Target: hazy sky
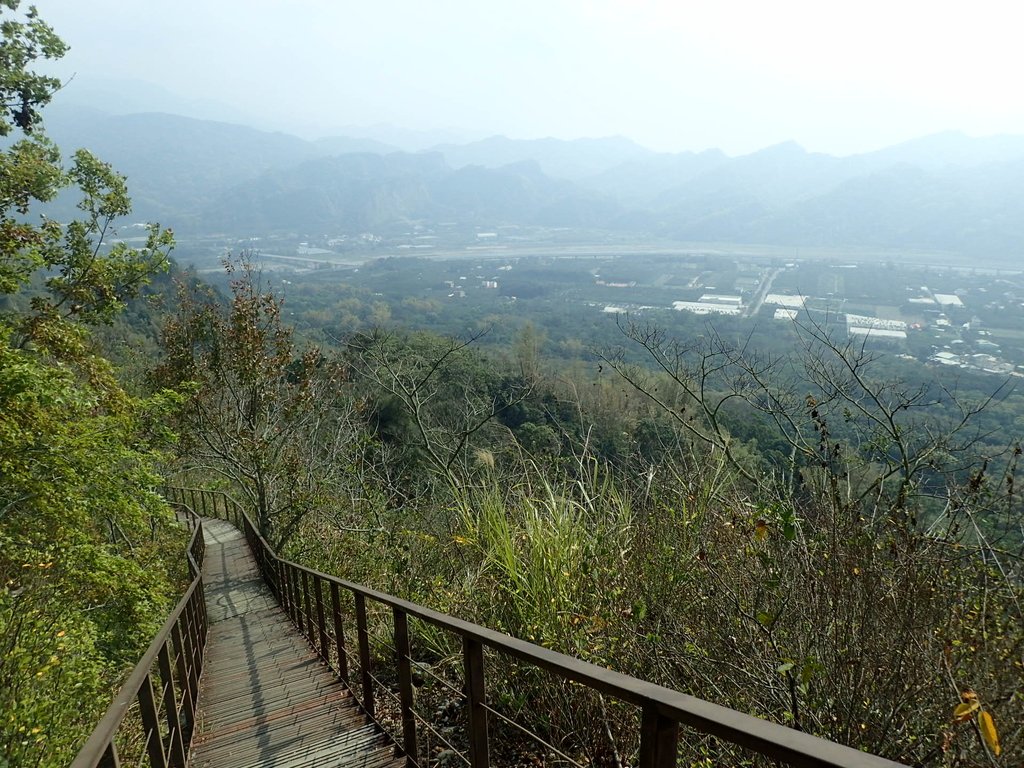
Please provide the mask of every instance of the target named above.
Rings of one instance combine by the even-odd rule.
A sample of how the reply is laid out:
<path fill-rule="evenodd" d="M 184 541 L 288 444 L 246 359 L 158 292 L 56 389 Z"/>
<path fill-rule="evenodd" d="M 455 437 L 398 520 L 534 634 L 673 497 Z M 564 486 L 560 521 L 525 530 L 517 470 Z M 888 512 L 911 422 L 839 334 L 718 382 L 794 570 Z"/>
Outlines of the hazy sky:
<path fill-rule="evenodd" d="M 35 0 L 40 12 L 72 46 L 61 71 L 77 73 L 82 84 L 95 77 L 139 79 L 154 83 L 185 97 L 218 101 L 276 126 L 309 136 L 345 126 L 387 122 L 415 129 L 453 128 L 477 136 L 499 133 L 519 138 L 625 135 L 651 148 L 672 151 L 718 146 L 735 155 L 792 138 L 810 149 L 842 154 L 868 150 L 940 130 L 959 129 L 974 135 L 1024 132 L 1024 45 L 1020 43 L 1024 6 L 1010 0 L 961 2 L 902 0 L 522 0 L 499 2 L 484 0 Z"/>

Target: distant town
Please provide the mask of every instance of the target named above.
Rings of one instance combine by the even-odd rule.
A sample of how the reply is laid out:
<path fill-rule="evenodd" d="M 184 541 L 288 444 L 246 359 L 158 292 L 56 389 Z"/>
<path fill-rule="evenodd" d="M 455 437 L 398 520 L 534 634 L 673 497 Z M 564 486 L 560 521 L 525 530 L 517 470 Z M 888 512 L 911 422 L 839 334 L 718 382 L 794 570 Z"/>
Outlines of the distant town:
<path fill-rule="evenodd" d="M 289 285 L 300 315 L 308 292 L 298 289 L 312 280 L 318 285 L 315 305 L 330 304 L 329 285 L 365 292 L 365 304 L 388 304 L 398 320 L 414 303 L 421 317 L 432 317 L 434 329 L 455 333 L 473 318 L 509 316 L 538 319 L 557 310 L 561 328 L 568 312 L 581 325 L 598 322 L 600 316 L 664 317 L 672 314 L 704 317 L 708 322 L 792 323 L 811 318 L 844 330 L 849 339 L 930 365 L 1004 376 L 1024 377 L 1024 270 L 974 266 L 943 254 L 835 251 L 773 247 L 644 244 L 562 229 L 504 227 L 471 232 L 447 222 L 432 226 L 418 225 L 399 237 L 365 233 L 299 239 L 298 235 L 226 241 L 215 238 L 182 244 L 180 258 L 211 274 L 220 270 L 219 257 L 227 250 L 251 250 L 264 268 Z M 345 314 L 349 322 L 370 323 L 369 310 Z"/>

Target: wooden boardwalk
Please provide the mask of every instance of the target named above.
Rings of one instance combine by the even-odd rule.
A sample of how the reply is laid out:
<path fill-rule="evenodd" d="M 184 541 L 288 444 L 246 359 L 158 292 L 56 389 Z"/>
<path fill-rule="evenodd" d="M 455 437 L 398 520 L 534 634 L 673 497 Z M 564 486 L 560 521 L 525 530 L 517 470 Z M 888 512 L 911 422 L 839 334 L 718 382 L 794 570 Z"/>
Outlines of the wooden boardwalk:
<path fill-rule="evenodd" d="M 290 622 L 262 581 L 243 535 L 229 523 L 205 518 L 203 524 L 207 546 L 203 570 L 210 627 L 190 764 L 194 768 L 213 768 L 331 766 L 350 768 L 397 768 L 406 764 L 404 758 L 396 758 L 393 744 L 360 710 L 348 690 L 322 662 Z"/>

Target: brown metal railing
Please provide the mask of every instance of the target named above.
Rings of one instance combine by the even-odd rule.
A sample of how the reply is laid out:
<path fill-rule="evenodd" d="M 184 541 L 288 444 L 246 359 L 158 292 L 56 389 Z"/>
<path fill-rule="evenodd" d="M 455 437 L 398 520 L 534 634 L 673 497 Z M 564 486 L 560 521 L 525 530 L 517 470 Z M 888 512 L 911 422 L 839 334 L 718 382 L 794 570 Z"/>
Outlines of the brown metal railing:
<path fill-rule="evenodd" d="M 201 518 L 185 506 L 179 515 L 192 531 L 186 555 L 191 579 L 189 586 L 137 665 L 132 671 L 103 717 L 71 764 L 71 768 L 116 768 L 123 764 L 147 764 L 153 768 L 186 768 L 193 730 L 208 626 L 202 576 L 202 566 L 205 549 Z"/>
<path fill-rule="evenodd" d="M 639 710 L 639 747 L 636 768 L 676 768 L 681 725 L 790 765 L 812 768 L 897 768 L 900 764 L 576 659 L 280 558 L 239 505 L 223 493 L 179 488 L 171 493 L 200 512 L 229 520 L 243 531 L 265 581 L 300 632 L 354 693 L 367 715 L 380 722 L 377 693 L 393 698 L 401 733 L 392 734 L 408 765 L 421 765 L 418 737 L 422 731 L 443 743 L 472 768 L 490 766 L 490 721 L 519 729 L 570 764 L 580 763 L 500 712 L 486 697 L 485 650 L 498 658 L 509 657 L 568 681 L 634 706 Z M 454 635 L 461 644 L 462 685 L 439 681 L 464 701 L 465 729 L 459 740 L 466 748 L 458 751 L 414 706 L 413 667 L 423 668 L 411 657 L 410 617 Z M 375 673 L 367 606 L 390 610 L 391 642 L 380 642 L 390 653 L 396 680 L 385 682 Z M 346 639 L 342 596 L 350 596 L 354 607 L 356 648 L 351 648 Z"/>

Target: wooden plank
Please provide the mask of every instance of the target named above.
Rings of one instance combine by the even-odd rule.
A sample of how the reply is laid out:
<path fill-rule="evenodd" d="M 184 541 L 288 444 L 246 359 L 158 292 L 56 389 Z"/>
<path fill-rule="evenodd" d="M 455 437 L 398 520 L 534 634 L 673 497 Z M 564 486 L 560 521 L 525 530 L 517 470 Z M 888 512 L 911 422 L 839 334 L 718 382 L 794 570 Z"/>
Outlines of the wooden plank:
<path fill-rule="evenodd" d="M 209 638 L 199 698 L 190 764 L 194 768 L 248 768 L 258 766 L 281 766 L 285 768 L 326 765 L 371 768 L 396 768 L 406 763 L 396 756 L 393 743 L 361 713 L 351 694 L 295 629 L 260 577 L 243 535 L 231 526 L 216 520 L 203 520 L 208 542 L 204 571 L 209 629 Z"/>

